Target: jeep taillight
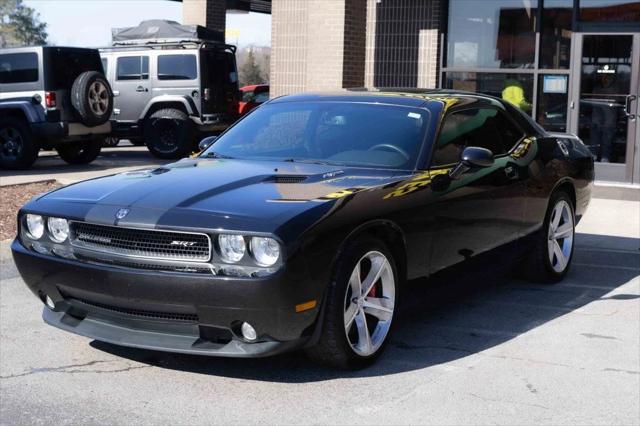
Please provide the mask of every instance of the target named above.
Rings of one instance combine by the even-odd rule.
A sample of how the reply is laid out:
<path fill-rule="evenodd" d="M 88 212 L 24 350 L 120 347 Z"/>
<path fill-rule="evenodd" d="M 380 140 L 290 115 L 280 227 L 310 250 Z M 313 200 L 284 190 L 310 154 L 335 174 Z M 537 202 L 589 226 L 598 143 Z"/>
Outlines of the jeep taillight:
<path fill-rule="evenodd" d="M 211 98 L 211 89 L 207 88 L 205 88 L 203 92 L 203 97 L 204 101 L 209 101 Z"/>
<path fill-rule="evenodd" d="M 56 97 L 56 93 L 54 92 L 45 92 L 45 106 L 48 108 L 55 108 L 57 105 Z"/>

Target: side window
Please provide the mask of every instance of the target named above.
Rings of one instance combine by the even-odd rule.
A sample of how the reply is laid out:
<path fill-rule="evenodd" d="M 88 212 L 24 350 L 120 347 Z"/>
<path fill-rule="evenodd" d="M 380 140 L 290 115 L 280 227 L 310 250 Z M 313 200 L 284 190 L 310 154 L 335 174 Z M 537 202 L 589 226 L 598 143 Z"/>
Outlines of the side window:
<path fill-rule="evenodd" d="M 15 83 L 25 83 L 38 81 L 38 57 L 37 53 L 31 52 L 26 53 L 20 53 L 0 54 L 0 83 L 4 84 Z"/>
<path fill-rule="evenodd" d="M 475 108 L 455 112 L 445 117 L 434 154 L 432 165 L 437 166 L 448 165 L 457 163 L 465 147 L 471 146 L 487 148 L 492 151 L 495 156 L 507 153 L 519 140 L 522 136 L 522 132 L 501 112 L 492 108 Z"/>
<path fill-rule="evenodd" d="M 132 56 L 130 57 L 119 57 L 117 60 L 117 73 L 116 80 L 144 80 L 149 78 L 149 60 L 148 56 Z"/>
<path fill-rule="evenodd" d="M 263 103 L 269 100 L 269 92 L 262 92 L 258 94 L 257 94 L 254 100 L 257 103 Z"/>
<path fill-rule="evenodd" d="M 242 98 L 242 102 L 252 102 L 254 99 L 254 91 L 244 91 L 243 94 Z"/>
<path fill-rule="evenodd" d="M 101 61 L 102 63 L 103 73 L 106 77 L 107 74 L 108 68 L 108 62 L 107 58 L 102 58 Z"/>
<path fill-rule="evenodd" d="M 197 70 L 196 55 L 160 55 L 157 60 L 158 74 L 158 80 L 193 80 L 197 78 Z"/>

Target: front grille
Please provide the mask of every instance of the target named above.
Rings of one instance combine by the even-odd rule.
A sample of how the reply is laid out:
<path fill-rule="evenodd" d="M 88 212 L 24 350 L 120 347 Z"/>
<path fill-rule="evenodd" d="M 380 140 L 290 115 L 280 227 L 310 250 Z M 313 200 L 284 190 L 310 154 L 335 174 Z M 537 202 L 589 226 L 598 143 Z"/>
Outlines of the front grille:
<path fill-rule="evenodd" d="M 148 230 L 92 224 L 80 222 L 70 222 L 70 228 L 71 232 L 70 239 L 72 246 L 109 254 L 130 257 L 164 260 L 199 262 L 207 262 L 211 256 L 211 240 L 206 234 L 153 230 Z"/>
<path fill-rule="evenodd" d="M 157 264 L 141 262 L 135 259 L 106 259 L 83 254 L 76 253 L 75 255 L 77 259 L 87 262 L 139 269 L 154 271 L 168 272 L 187 273 L 215 275 L 216 274 L 215 270 L 210 266 L 194 264 Z"/>
<path fill-rule="evenodd" d="M 64 293 L 63 295 L 66 299 L 73 303 L 97 308 L 103 310 L 136 317 L 164 320 L 190 322 L 195 323 L 199 322 L 199 318 L 197 314 L 181 313 L 173 313 L 132 309 L 103 304 L 83 299 L 67 297 Z"/>

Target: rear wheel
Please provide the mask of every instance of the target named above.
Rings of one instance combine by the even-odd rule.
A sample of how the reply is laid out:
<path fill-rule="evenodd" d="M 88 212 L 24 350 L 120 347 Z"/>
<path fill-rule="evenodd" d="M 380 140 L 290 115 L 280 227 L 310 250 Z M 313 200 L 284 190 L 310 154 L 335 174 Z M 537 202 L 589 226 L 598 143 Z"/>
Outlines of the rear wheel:
<path fill-rule="evenodd" d="M 328 290 L 320 339 L 317 345 L 307 350 L 309 357 L 319 363 L 339 368 L 361 368 L 370 364 L 381 354 L 388 339 L 395 310 L 398 290 L 397 286 L 398 280 L 394 259 L 384 243 L 376 239 L 368 238 L 357 241 L 344 250 L 339 259 L 337 268 Z"/>
<path fill-rule="evenodd" d="M 148 149 L 154 156 L 164 159 L 177 159 L 188 155 L 192 147 L 193 141 L 193 133 L 192 124 L 185 112 L 175 109 L 162 109 L 153 113 L 146 121 L 144 127 L 144 135 Z"/>
<path fill-rule="evenodd" d="M 7 117 L 5 118 L 0 118 L 0 166 L 5 169 L 12 169 L 14 170 L 27 169 L 33 165 L 37 158 L 39 149 L 28 125 L 25 121 L 17 117 Z"/>
<path fill-rule="evenodd" d="M 552 195 L 546 215 L 542 231 L 535 236 L 534 247 L 525 262 L 524 271 L 525 278 L 538 282 L 553 283 L 561 281 L 569 270 L 573 253 L 575 229 L 575 216 L 573 203 L 568 194 L 560 190 Z"/>
<path fill-rule="evenodd" d="M 61 158 L 66 162 L 70 164 L 86 164 L 90 163 L 97 158 L 101 151 L 103 140 L 97 140 L 93 141 L 66 143 L 55 148 Z"/>

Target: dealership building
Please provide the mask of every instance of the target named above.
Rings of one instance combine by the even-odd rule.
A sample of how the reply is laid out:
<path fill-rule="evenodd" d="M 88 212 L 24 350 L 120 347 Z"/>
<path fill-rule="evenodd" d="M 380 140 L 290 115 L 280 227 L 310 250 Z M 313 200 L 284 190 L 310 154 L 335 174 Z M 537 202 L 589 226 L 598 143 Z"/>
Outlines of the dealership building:
<path fill-rule="evenodd" d="M 481 92 L 504 98 L 518 105 L 548 130 L 578 134 L 590 147 L 597 160 L 596 180 L 640 184 L 640 109 L 638 100 L 640 81 L 640 0 L 235 0 L 183 0 L 184 23 L 204 25 L 221 31 L 225 30 L 225 11 L 270 13 L 272 17 L 271 96 L 304 91 L 322 91 L 356 87 L 379 88 L 443 88 Z"/>

